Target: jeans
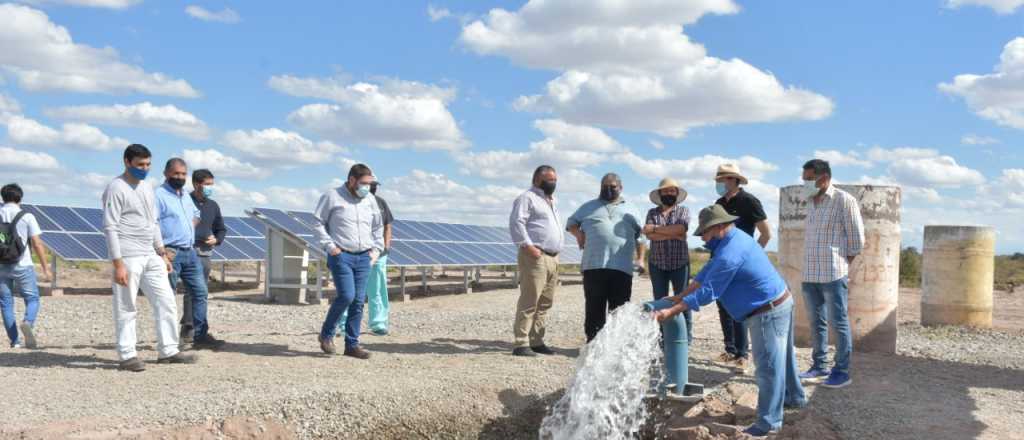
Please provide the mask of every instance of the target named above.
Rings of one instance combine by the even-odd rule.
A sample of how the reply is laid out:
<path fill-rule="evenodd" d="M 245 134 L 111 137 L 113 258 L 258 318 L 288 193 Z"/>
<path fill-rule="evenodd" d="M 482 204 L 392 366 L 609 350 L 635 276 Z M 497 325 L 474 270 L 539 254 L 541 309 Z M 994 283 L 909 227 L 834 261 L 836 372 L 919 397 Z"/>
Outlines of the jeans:
<path fill-rule="evenodd" d="M 648 264 L 649 268 L 649 274 L 652 284 L 653 295 L 655 300 L 668 296 L 670 282 L 672 289 L 672 294 L 676 295 L 685 290 L 689 281 L 690 269 L 690 265 L 687 264 L 677 269 L 669 271 L 660 268 L 654 264 Z M 693 337 L 692 332 L 692 310 L 686 310 L 683 314 L 685 320 L 686 332 L 688 339 L 688 343 L 692 344 Z"/>
<path fill-rule="evenodd" d="M 30 326 L 34 324 L 38 313 L 39 305 L 39 294 L 34 266 L 22 266 L 15 264 L 0 265 L 0 306 L 2 313 L 4 325 L 12 346 L 18 342 L 19 335 L 17 325 L 13 295 L 16 285 L 25 303 L 25 312 L 24 319 Z"/>
<path fill-rule="evenodd" d="M 661 327 L 663 338 L 663 347 L 665 358 L 665 375 L 666 379 L 662 386 L 662 392 L 669 385 L 675 385 L 677 392 L 681 394 L 688 381 L 688 350 L 690 342 L 688 323 L 681 313 L 671 318 L 661 322 Z M 655 311 L 673 307 L 675 303 L 665 299 L 661 299 L 644 304 L 647 310 Z"/>
<path fill-rule="evenodd" d="M 183 296 L 182 316 L 180 322 L 182 331 L 181 333 L 181 337 L 194 338 L 194 329 L 192 301 L 190 295 L 187 294 Z M 204 280 L 208 283 L 210 279 L 211 267 L 211 256 L 198 255 L 203 267 L 203 272 Z"/>
<path fill-rule="evenodd" d="M 716 302 L 718 309 L 720 322 L 724 338 L 725 348 L 726 352 L 737 357 L 747 357 L 749 348 L 747 328 L 745 322 L 734 319 L 720 302 Z"/>
<path fill-rule="evenodd" d="M 588 344 L 605 325 L 607 313 L 630 301 L 631 295 L 632 275 L 624 272 L 612 269 L 591 269 L 583 271 L 583 279 L 585 302 L 585 311 L 584 328 Z"/>
<path fill-rule="evenodd" d="M 199 341 L 203 340 L 208 333 L 207 310 L 207 304 L 208 292 L 202 264 L 199 257 L 194 249 L 178 250 L 172 262 L 173 271 L 169 276 L 170 284 L 173 292 L 180 279 L 186 287 L 186 295 L 191 296 L 192 317 L 194 332 L 194 340 Z"/>
<path fill-rule="evenodd" d="M 337 294 L 329 309 L 321 330 L 321 338 L 330 339 L 334 337 L 335 331 L 342 319 L 342 315 L 347 312 L 345 331 L 345 345 L 346 349 L 357 347 L 366 295 L 366 284 L 370 269 L 370 252 L 355 254 L 343 252 L 336 256 L 328 256 L 327 261 L 336 289 Z"/>
<path fill-rule="evenodd" d="M 799 379 L 793 340 L 793 311 L 794 303 L 791 298 L 782 304 L 766 312 L 747 318 L 746 322 L 749 328 L 753 347 L 753 352 L 756 369 L 755 375 L 758 388 L 758 401 L 756 427 L 765 430 L 776 430 L 782 428 L 784 405 L 804 406 L 807 399 Z"/>
<path fill-rule="evenodd" d="M 372 267 L 366 283 L 366 300 L 369 316 L 368 321 L 372 331 L 385 334 L 388 330 L 389 301 L 387 289 L 387 255 L 382 255 Z M 348 311 L 344 310 L 338 324 L 338 332 L 344 332 L 347 321 Z"/>
<path fill-rule="evenodd" d="M 852 351 L 852 337 L 848 314 L 848 279 L 845 277 L 829 283 L 802 283 L 802 288 L 810 323 L 813 348 L 812 352 L 813 364 L 812 369 L 826 370 L 828 347 L 828 331 L 827 322 L 831 324 L 837 337 L 834 370 L 844 373 L 849 374 L 850 362 Z"/>
<path fill-rule="evenodd" d="M 178 334 L 175 330 L 176 308 L 174 293 L 170 286 L 164 260 L 155 254 L 147 256 L 127 257 L 122 259 L 128 274 L 128 282 L 126 287 L 113 282 L 113 312 L 115 323 L 115 333 L 119 358 L 123 361 L 137 356 L 136 349 L 137 338 L 136 331 L 136 321 L 137 317 L 136 300 L 138 291 L 142 290 L 151 306 L 158 344 L 159 358 L 166 358 L 178 353 Z"/>

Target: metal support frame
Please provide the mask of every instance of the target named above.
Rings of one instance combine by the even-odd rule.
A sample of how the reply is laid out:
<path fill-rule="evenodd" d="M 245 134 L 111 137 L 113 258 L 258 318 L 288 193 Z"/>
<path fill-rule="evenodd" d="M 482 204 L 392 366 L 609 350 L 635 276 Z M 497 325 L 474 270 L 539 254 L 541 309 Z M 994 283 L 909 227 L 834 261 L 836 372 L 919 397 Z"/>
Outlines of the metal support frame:
<path fill-rule="evenodd" d="M 256 277 L 255 277 L 257 288 L 261 282 L 262 262 L 258 261 L 256 263 Z"/>
<path fill-rule="evenodd" d="M 423 293 L 426 294 L 428 290 L 427 283 L 427 267 L 423 266 L 425 267 L 421 267 L 421 284 Z"/>
<path fill-rule="evenodd" d="M 222 262 L 220 270 L 221 279 L 221 283 L 226 286 L 227 285 L 226 274 L 226 262 Z"/>
<path fill-rule="evenodd" d="M 56 253 L 51 251 L 51 256 L 50 260 L 52 278 L 51 281 L 51 292 L 57 290 L 58 280 L 58 262 Z M 41 264 L 45 264 L 43 261 Z"/>
<path fill-rule="evenodd" d="M 470 269 L 464 269 L 463 271 L 464 279 L 463 281 L 464 293 L 468 293 L 467 294 L 471 292 L 470 287 Z"/>
<path fill-rule="evenodd" d="M 403 300 L 407 300 L 408 298 L 406 290 L 406 268 L 401 266 L 400 271 L 400 292 L 403 298 Z"/>

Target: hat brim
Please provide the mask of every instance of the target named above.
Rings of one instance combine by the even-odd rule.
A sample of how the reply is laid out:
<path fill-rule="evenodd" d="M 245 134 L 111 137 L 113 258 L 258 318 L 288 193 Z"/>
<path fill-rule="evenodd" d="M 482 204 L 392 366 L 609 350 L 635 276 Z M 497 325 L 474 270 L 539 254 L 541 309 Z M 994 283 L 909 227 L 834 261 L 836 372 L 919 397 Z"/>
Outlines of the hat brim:
<path fill-rule="evenodd" d="M 747 178 L 739 174 L 733 173 L 722 173 L 716 175 L 715 180 L 716 182 L 721 179 L 728 178 L 732 177 L 738 179 L 740 184 L 745 185 L 748 183 Z"/>
<path fill-rule="evenodd" d="M 660 199 L 660 190 L 668 188 L 674 188 L 679 191 L 679 195 L 677 198 L 675 206 L 681 203 L 686 199 L 688 195 L 687 191 L 680 187 L 676 186 L 663 186 L 665 187 L 660 187 L 653 190 L 649 193 L 649 200 L 654 204 L 658 206 L 664 206 Z"/>
<path fill-rule="evenodd" d="M 705 231 L 709 228 L 718 225 L 723 224 L 732 223 L 739 219 L 739 217 L 730 215 L 726 217 L 714 220 L 703 226 L 698 228 L 694 233 L 694 236 L 702 236 Z"/>

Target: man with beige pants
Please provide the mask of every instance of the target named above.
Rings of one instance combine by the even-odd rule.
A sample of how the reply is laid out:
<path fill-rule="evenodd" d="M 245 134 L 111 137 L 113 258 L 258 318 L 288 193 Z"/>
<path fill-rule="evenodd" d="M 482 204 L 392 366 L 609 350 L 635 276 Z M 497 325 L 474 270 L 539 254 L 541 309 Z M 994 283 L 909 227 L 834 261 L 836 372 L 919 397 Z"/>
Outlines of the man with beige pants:
<path fill-rule="evenodd" d="M 558 283 L 558 254 L 563 246 L 564 236 L 563 227 L 559 219 L 553 194 L 557 183 L 557 176 L 554 168 L 543 164 L 534 171 L 531 189 L 526 191 L 515 200 L 510 217 L 511 238 L 518 248 L 518 263 L 521 293 L 517 305 L 514 327 L 515 341 L 513 355 L 531 357 L 537 354 L 551 355 L 555 353 L 544 343 L 546 313 L 552 306 L 556 287 Z"/>

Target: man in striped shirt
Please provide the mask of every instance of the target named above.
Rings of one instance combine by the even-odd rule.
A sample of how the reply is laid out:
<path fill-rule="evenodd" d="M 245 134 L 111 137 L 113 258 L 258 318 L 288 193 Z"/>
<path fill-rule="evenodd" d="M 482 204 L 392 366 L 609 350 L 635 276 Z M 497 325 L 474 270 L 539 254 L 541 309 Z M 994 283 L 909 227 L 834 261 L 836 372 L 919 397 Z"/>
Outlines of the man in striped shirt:
<path fill-rule="evenodd" d="M 802 380 L 813 382 L 826 378 L 822 385 L 828 388 L 841 388 L 850 384 L 850 359 L 852 351 L 852 339 L 848 311 L 848 274 L 855 257 L 861 252 L 864 242 L 864 228 L 858 202 L 853 196 L 832 185 L 830 165 L 826 161 L 815 159 L 803 164 L 804 195 L 809 199 L 805 230 L 805 254 L 802 289 L 810 321 L 813 341 L 813 364 L 809 370 L 801 375 Z M 826 316 L 837 336 L 834 365 L 830 372 L 826 369 L 828 345 L 828 331 Z"/>

